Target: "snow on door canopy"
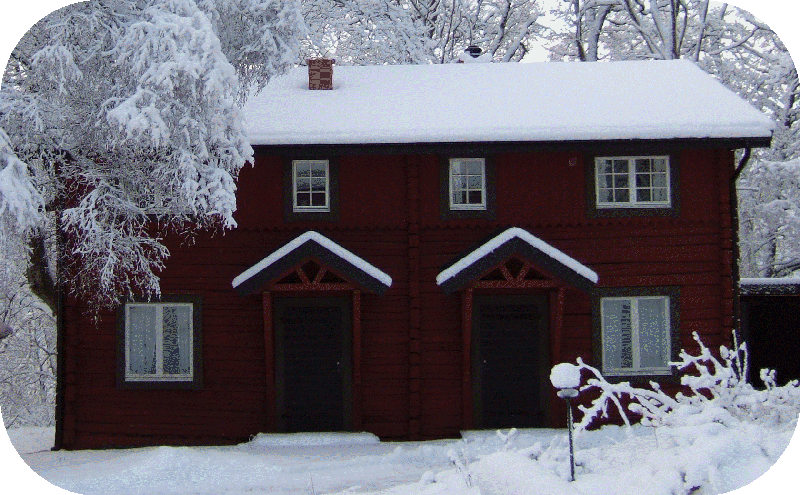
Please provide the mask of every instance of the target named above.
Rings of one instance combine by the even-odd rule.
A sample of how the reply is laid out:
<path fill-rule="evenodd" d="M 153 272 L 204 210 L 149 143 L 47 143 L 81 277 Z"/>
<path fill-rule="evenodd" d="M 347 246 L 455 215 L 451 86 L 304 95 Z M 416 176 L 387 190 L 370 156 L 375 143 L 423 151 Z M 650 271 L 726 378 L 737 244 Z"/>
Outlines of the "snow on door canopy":
<path fill-rule="evenodd" d="M 545 255 L 555 260 L 590 282 L 595 285 L 599 279 L 597 273 L 566 254 L 531 234 L 523 229 L 514 227 L 504 231 L 479 247 L 437 275 L 436 282 L 440 286 L 512 239 L 517 238 L 525 242 Z"/>

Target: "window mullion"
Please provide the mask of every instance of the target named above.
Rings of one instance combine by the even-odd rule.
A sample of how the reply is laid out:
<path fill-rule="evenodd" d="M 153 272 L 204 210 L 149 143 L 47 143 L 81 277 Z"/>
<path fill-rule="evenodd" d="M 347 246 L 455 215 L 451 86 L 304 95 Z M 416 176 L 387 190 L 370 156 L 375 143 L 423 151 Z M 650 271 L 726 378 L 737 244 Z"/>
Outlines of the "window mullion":
<path fill-rule="evenodd" d="M 640 361 L 640 340 L 639 336 L 640 324 L 638 306 L 639 298 L 631 298 L 631 317 L 632 321 L 631 328 L 632 353 L 633 363 L 633 370 L 641 370 Z"/>
<path fill-rule="evenodd" d="M 325 162 L 325 207 L 330 209 L 330 194 L 329 190 L 330 186 L 330 171 L 329 166 L 330 166 L 329 162 Z"/>
<path fill-rule="evenodd" d="M 629 194 L 629 203 L 632 205 L 637 205 L 638 203 L 637 199 L 636 180 L 636 175 L 635 166 L 636 158 L 632 157 L 628 159 L 628 164 L 629 182 L 628 186 Z"/>
<path fill-rule="evenodd" d="M 163 309 L 163 305 L 159 304 L 156 307 L 156 320 L 155 324 L 156 330 L 156 376 L 163 376 Z"/>

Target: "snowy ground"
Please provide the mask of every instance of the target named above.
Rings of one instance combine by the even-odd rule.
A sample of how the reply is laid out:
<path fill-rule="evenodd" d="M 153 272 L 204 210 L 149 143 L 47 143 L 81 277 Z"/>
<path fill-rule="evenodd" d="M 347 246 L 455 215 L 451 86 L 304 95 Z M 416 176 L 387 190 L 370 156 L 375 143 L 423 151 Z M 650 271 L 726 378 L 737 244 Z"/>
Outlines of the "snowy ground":
<path fill-rule="evenodd" d="M 495 432 L 467 432 L 461 441 L 382 443 L 370 434 L 284 436 L 262 436 L 249 443 L 231 447 L 176 448 L 166 447 L 97 451 L 51 452 L 53 430 L 44 428 L 17 428 L 7 432 L 29 468 L 53 484 L 79 494 L 311 494 L 456 495 L 527 494 L 550 495 L 626 495 L 686 493 L 675 489 L 696 479 L 702 487 L 695 495 L 729 492 L 757 478 L 780 456 L 779 463 L 757 482 L 735 493 L 747 494 L 785 492 L 784 483 L 795 476 L 800 441 L 796 440 L 789 453 L 779 456 L 791 438 L 791 429 L 783 429 L 709 433 L 682 445 L 687 435 L 654 434 L 650 428 L 635 428 L 630 439 L 620 428 L 607 428 L 580 436 L 577 451 L 577 480 L 569 484 L 564 430 L 523 430 L 506 445 Z M 27 493 L 64 493 L 36 477 L 4 444 L 0 475 L 6 488 L 9 482 L 23 483 Z"/>

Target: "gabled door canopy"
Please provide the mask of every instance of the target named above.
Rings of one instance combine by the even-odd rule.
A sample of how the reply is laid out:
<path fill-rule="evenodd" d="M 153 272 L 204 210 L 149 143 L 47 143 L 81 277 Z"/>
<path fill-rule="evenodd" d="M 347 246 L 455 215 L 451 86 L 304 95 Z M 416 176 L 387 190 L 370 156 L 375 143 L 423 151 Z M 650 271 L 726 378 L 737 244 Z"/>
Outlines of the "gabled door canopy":
<path fill-rule="evenodd" d="M 295 269 L 302 279 L 308 273 L 305 268 L 310 260 L 318 260 L 322 266 L 322 270 L 332 269 L 339 276 L 358 287 L 380 295 L 393 284 L 391 277 L 376 267 L 323 235 L 313 231 L 307 231 L 284 245 L 233 279 L 232 286 L 241 295 L 245 296 L 259 291 L 267 284 L 282 278 Z M 314 280 L 305 280 L 310 284 L 316 282 L 326 272 L 320 271 Z"/>
<path fill-rule="evenodd" d="M 597 284 L 598 276 L 595 272 L 568 255 L 538 238 L 521 228 L 509 228 L 481 244 L 468 250 L 451 261 L 437 276 L 436 282 L 445 292 L 450 293 L 464 289 L 479 280 L 490 270 L 499 266 L 502 268 L 509 258 L 516 256 L 529 260 L 533 266 L 538 267 L 566 283 L 588 293 Z"/>

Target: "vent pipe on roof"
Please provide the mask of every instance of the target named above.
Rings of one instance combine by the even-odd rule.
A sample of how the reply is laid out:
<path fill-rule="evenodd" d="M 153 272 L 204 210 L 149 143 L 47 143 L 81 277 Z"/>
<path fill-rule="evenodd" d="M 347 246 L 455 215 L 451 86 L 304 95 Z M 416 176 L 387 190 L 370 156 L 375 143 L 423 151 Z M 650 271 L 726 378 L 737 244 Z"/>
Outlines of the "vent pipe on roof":
<path fill-rule="evenodd" d="M 309 80 L 309 89 L 312 90 L 333 90 L 333 66 L 336 60 L 332 59 L 319 58 L 317 59 L 307 59 Z"/>
<path fill-rule="evenodd" d="M 457 63 L 485 63 L 493 61 L 490 53 L 483 53 L 481 48 L 475 45 L 470 45 L 465 50 L 455 61 Z"/>

